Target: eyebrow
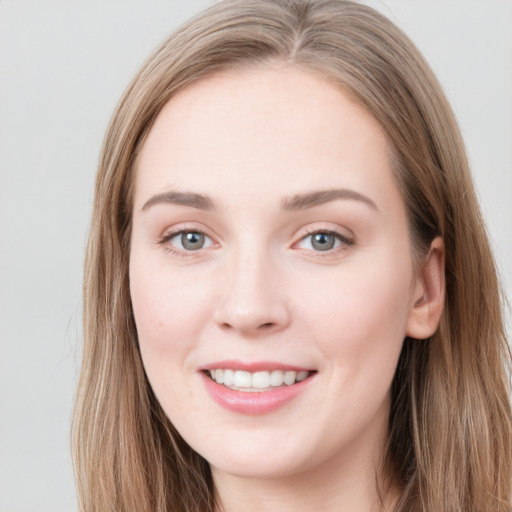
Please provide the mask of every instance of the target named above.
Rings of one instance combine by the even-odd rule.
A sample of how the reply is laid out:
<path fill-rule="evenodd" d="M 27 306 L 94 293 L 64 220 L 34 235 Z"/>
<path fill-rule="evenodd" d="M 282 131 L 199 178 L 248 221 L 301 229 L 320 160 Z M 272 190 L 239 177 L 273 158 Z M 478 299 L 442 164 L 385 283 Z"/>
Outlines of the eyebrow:
<path fill-rule="evenodd" d="M 375 210 L 378 211 L 376 204 L 368 197 L 360 193 L 350 189 L 326 189 L 328 190 L 315 191 L 303 194 L 295 195 L 282 201 L 282 209 L 285 211 L 295 211 L 315 207 L 336 200 L 349 200 L 358 201 L 363 203 Z"/>
<path fill-rule="evenodd" d="M 146 210 L 155 205 L 160 204 L 172 204 L 191 207 L 202 210 L 212 210 L 216 209 L 215 203 L 207 196 L 200 194 L 188 192 L 182 192 L 171 191 L 159 194 L 158 194 L 151 197 L 142 207 L 142 211 Z"/>
<path fill-rule="evenodd" d="M 351 200 L 361 202 L 378 211 L 376 204 L 368 197 L 360 193 L 350 189 L 328 189 L 326 190 L 314 191 L 302 194 L 294 195 L 289 198 L 284 199 L 281 206 L 283 211 L 296 211 L 316 207 L 335 200 Z M 154 195 L 142 206 L 142 212 L 157 204 L 171 204 L 190 207 L 207 211 L 216 210 L 217 208 L 213 200 L 209 197 L 201 194 L 189 192 L 168 191 L 164 193 Z"/>

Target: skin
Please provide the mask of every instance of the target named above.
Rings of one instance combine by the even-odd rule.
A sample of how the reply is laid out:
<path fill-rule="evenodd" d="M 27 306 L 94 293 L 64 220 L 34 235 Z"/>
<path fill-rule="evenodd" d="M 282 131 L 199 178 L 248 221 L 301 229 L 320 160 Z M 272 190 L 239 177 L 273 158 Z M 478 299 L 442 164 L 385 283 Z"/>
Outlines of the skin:
<path fill-rule="evenodd" d="M 443 243 L 436 238 L 420 273 L 414 271 L 404 203 L 394 180 L 389 157 L 390 147 L 382 127 L 336 86 L 322 78 L 295 68 L 279 66 L 214 74 L 184 89 L 163 108 L 148 136 L 137 161 L 130 263 L 131 294 L 144 365 L 153 389 L 164 410 L 186 441 L 211 464 L 217 496 L 226 510 L 293 511 L 309 510 L 364 511 L 377 510 L 375 471 L 383 455 L 389 411 L 389 390 L 404 337 L 426 338 L 434 332 L 442 309 L 443 286 Z M 242 414 L 221 408 L 206 391 L 201 367 L 227 358 L 245 362 L 272 361 L 317 371 L 299 395 L 273 412 L 261 415 Z M 350 190 L 367 198 L 344 197 L 296 210 L 282 210 L 283 201 L 299 194 L 328 189 Z M 165 201 L 162 195 L 173 191 L 206 195 L 216 206 L 216 210 Z M 204 247 L 187 251 L 181 244 L 180 229 L 206 233 Z M 334 249 L 320 252 L 312 243 L 311 232 L 338 232 Z"/>

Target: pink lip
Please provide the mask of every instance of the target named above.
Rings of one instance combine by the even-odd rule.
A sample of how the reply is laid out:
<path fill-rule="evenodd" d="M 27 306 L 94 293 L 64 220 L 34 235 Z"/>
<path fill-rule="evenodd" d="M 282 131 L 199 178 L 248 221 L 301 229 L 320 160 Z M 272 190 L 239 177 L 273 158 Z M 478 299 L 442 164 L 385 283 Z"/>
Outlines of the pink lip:
<path fill-rule="evenodd" d="M 233 360 L 223 360 L 206 365 L 198 369 L 201 371 L 213 369 L 229 369 L 247 371 L 253 373 L 259 371 L 271 371 L 275 370 L 292 371 L 312 371 L 311 369 L 268 361 L 253 362 L 249 363 Z"/>
<path fill-rule="evenodd" d="M 303 381 L 289 386 L 284 386 L 273 389 L 254 392 L 247 392 L 232 390 L 216 382 L 203 372 L 200 372 L 205 386 L 212 399 L 218 404 L 227 410 L 243 414 L 252 415 L 261 415 L 269 413 L 283 406 L 294 398 L 304 390 L 312 380 L 311 376 Z"/>

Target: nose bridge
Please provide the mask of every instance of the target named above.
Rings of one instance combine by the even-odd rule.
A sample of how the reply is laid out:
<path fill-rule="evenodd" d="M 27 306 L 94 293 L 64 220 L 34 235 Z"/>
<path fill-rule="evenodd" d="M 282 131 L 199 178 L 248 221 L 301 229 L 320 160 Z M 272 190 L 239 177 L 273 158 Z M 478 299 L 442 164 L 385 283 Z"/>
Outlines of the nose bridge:
<path fill-rule="evenodd" d="M 272 255 L 269 247 L 262 244 L 244 243 L 235 248 L 227 259 L 223 275 L 223 290 L 222 297 L 217 307 L 217 322 L 222 328 L 235 330 L 245 335 L 279 330 L 288 324 L 289 318 L 286 296 L 280 282 L 282 274 L 279 268 L 278 259 Z"/>

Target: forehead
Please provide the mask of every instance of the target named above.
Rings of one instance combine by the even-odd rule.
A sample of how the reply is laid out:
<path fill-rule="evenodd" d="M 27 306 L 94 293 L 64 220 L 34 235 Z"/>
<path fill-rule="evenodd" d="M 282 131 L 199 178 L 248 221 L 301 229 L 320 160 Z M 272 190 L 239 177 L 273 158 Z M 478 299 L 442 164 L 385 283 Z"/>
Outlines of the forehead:
<path fill-rule="evenodd" d="M 138 159 L 135 187 L 135 201 L 140 203 L 149 194 L 175 187 L 213 194 L 234 191 L 277 191 L 286 185 L 286 194 L 300 193 L 305 189 L 327 186 L 366 188 L 372 183 L 376 187 L 390 185 L 389 145 L 384 131 L 375 119 L 335 84 L 313 73 L 290 67 L 276 67 L 224 71 L 204 78 L 185 88 L 169 101 L 160 113 L 149 133 Z"/>

